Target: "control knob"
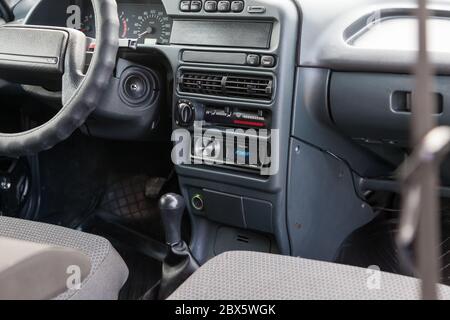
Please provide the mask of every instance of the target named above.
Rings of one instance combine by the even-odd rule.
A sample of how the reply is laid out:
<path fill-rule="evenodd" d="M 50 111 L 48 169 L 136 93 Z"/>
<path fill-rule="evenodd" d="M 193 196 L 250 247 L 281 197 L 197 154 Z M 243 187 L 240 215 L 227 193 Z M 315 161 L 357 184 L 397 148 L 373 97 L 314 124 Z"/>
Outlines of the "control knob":
<path fill-rule="evenodd" d="M 189 126 L 193 123 L 195 115 L 194 107 L 189 103 L 185 102 L 180 102 L 178 105 L 178 124 L 181 126 Z"/>

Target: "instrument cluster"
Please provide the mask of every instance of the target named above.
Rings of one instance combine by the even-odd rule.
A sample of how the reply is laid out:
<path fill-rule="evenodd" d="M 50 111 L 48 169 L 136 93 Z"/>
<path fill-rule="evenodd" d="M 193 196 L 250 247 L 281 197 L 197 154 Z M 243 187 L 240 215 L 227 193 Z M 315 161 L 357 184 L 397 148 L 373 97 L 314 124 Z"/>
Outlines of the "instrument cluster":
<path fill-rule="evenodd" d="M 146 2 L 132 3 L 131 2 L 118 2 L 118 12 L 120 23 L 120 28 L 119 35 L 121 39 L 133 39 L 145 44 L 160 44 L 162 45 L 169 44 L 172 26 L 172 20 L 167 14 L 162 3 L 158 2 Z M 80 30 L 88 36 L 95 39 L 95 20 L 93 11 L 90 5 L 83 15 L 81 21 Z"/>

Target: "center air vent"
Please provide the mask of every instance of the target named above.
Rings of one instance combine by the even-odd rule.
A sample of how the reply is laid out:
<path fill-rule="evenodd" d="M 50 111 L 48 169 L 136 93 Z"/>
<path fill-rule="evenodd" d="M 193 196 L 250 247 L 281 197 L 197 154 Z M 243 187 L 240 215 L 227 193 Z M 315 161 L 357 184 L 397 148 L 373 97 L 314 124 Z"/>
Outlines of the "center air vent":
<path fill-rule="evenodd" d="M 270 77 L 265 77 L 223 73 L 192 72 L 192 71 L 183 70 L 180 75 L 179 80 L 179 88 L 181 92 L 209 95 L 242 98 L 250 99 L 271 100 L 273 93 L 273 79 Z"/>

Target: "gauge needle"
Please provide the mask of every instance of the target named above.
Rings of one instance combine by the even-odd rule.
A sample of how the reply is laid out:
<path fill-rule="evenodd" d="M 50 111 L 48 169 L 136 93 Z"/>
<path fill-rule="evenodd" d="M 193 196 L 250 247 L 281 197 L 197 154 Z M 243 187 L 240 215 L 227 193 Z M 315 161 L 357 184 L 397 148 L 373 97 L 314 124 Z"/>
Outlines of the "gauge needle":
<path fill-rule="evenodd" d="M 138 37 L 139 39 L 146 35 L 150 33 L 148 30 L 138 35 Z"/>
<path fill-rule="evenodd" d="M 153 32 L 154 29 L 152 27 L 148 27 L 146 31 L 138 35 L 139 39 L 148 34 L 154 33 Z"/>

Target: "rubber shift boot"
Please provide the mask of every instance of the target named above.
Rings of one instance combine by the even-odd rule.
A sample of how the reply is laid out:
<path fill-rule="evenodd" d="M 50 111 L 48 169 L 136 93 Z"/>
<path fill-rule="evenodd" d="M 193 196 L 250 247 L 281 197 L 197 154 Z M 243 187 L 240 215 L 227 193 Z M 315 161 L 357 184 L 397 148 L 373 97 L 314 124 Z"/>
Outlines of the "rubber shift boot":
<path fill-rule="evenodd" d="M 182 243 L 170 247 L 169 252 L 163 263 L 162 277 L 158 297 L 159 300 L 163 300 L 167 298 L 183 283 L 199 268 L 199 265 L 193 256 L 185 242 L 180 242 Z"/>

